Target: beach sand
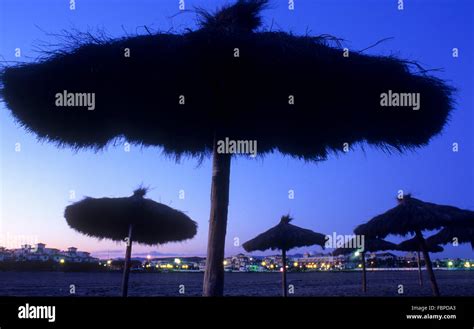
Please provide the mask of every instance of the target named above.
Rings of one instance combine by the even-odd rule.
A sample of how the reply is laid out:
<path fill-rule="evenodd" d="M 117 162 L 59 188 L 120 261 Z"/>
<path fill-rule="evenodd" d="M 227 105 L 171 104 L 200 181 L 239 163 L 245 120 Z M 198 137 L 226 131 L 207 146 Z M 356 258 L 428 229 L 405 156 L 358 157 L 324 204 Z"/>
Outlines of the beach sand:
<path fill-rule="evenodd" d="M 381 271 L 367 273 L 368 291 L 365 295 L 361 290 L 361 272 L 326 272 L 288 273 L 288 284 L 294 286 L 294 296 L 431 296 L 431 290 L 425 270 L 423 273 L 425 281 L 423 288 L 418 285 L 417 271 Z M 120 296 L 121 273 L 74 273 L 52 272 L 0 272 L 0 296 L 70 296 L 71 285 L 74 285 L 76 296 Z M 132 273 L 130 279 L 129 296 L 201 296 L 203 273 Z M 281 292 L 281 275 L 277 273 L 225 273 L 225 294 L 231 296 L 279 296 Z M 442 295 L 447 296 L 474 296 L 474 271 L 435 271 Z M 404 294 L 398 294 L 399 284 L 403 285 Z"/>

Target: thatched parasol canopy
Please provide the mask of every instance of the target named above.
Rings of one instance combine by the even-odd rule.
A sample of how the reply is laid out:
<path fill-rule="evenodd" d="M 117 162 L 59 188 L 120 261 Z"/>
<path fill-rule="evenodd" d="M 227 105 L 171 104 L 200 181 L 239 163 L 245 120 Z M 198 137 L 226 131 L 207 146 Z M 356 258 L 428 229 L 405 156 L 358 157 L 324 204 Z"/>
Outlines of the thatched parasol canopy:
<path fill-rule="evenodd" d="M 420 245 L 416 237 L 413 237 L 413 238 L 406 240 L 402 242 L 397 245 L 397 250 L 401 251 L 414 252 L 419 252 L 420 250 Z M 426 239 L 426 243 L 427 249 L 428 252 L 435 253 L 441 252 L 445 249 L 444 248 L 435 243 L 431 242 Z"/>
<path fill-rule="evenodd" d="M 388 241 L 382 239 L 378 239 L 364 239 L 364 245 L 363 249 L 359 250 L 358 248 L 353 248 L 353 241 L 348 242 L 345 246 L 335 249 L 332 254 L 335 256 L 349 254 L 356 251 L 368 252 L 372 252 L 390 250 L 397 250 L 397 245 Z"/>
<path fill-rule="evenodd" d="M 384 238 L 391 234 L 404 236 L 409 234 L 413 234 L 417 231 L 432 230 L 438 229 L 444 226 L 463 221 L 469 216 L 473 219 L 474 212 L 468 210 L 464 210 L 456 207 L 425 202 L 415 198 L 408 194 L 398 201 L 398 205 L 382 214 L 375 217 L 366 223 L 358 226 L 354 231 L 357 234 L 372 237 Z"/>
<path fill-rule="evenodd" d="M 391 56 L 375 56 L 352 50 L 347 58 L 342 48 L 333 44 L 334 37 L 305 35 L 300 36 L 280 31 L 262 30 L 261 11 L 267 7 L 269 0 L 239 0 L 213 14 L 199 9 L 200 27 L 180 34 L 158 33 L 112 39 L 85 34 L 66 34 L 64 47 L 48 52 L 36 62 L 7 67 L 0 73 L 0 96 L 19 123 L 42 139 L 73 148 L 102 148 L 116 138 L 122 137 L 131 143 L 161 147 L 166 153 L 202 157 L 213 153 L 213 172 L 208 251 L 204 290 L 204 295 L 223 295 L 223 267 L 229 188 L 231 154 L 218 152 L 217 143 L 226 140 L 259 143 L 255 151 L 259 155 L 274 151 L 300 158 L 322 161 L 331 152 L 343 151 L 345 146 L 365 142 L 383 149 L 405 150 L 424 146 L 443 129 L 453 107 L 452 96 L 453 89 L 444 82 L 420 69 L 418 64 Z M 420 96 L 420 108 L 405 106 L 382 107 L 381 97 L 393 92 Z M 91 106 L 56 106 L 60 94 L 73 95 L 95 96 L 95 104 Z"/>
<path fill-rule="evenodd" d="M 138 188 L 131 197 L 113 198 L 94 198 L 88 197 L 67 207 L 65 211 L 65 218 L 70 227 L 86 235 L 96 237 L 100 239 L 110 239 L 116 241 L 123 241 L 128 236 L 129 226 L 133 224 L 133 240 L 138 243 L 152 245 L 181 241 L 193 238 L 197 231 L 197 224 L 182 212 L 144 197 L 146 190 Z"/>
<path fill-rule="evenodd" d="M 427 243 L 436 244 L 443 244 L 443 245 L 456 242 L 456 243 L 461 244 L 466 243 L 470 243 L 473 250 L 474 250 L 474 227 L 464 226 L 451 226 L 444 228 L 439 232 L 431 236 L 426 239 Z"/>
<path fill-rule="evenodd" d="M 378 147 L 413 148 L 425 145 L 442 129 L 452 108 L 451 88 L 439 79 L 416 71 L 417 66 L 400 58 L 368 55 L 352 49 L 348 57 L 325 36 L 300 36 L 279 31 L 259 31 L 261 24 L 261 10 L 267 6 L 268 0 L 240 0 L 233 6 L 225 7 L 213 15 L 199 10 L 201 25 L 199 29 L 181 34 L 159 33 L 111 39 L 85 34 L 65 35 L 64 47 L 52 52 L 48 51 L 36 62 L 6 67 L 1 74 L 1 97 L 20 124 L 43 139 L 76 148 L 88 147 L 101 148 L 114 138 L 122 136 L 132 143 L 161 146 L 166 152 L 178 155 L 185 154 L 200 156 L 212 152 L 216 133 L 234 140 L 258 140 L 258 154 L 277 150 L 285 154 L 310 159 L 323 159 L 331 151 L 342 151 L 344 143 L 368 142 Z M 415 110 L 408 106 L 380 107 L 381 93 L 396 92 L 420 93 L 421 109 Z M 95 108 L 91 111 L 84 107 L 56 107 L 56 95 L 65 91 L 72 93 L 95 93 Z M 130 58 L 124 55 L 126 49 L 130 49 Z M 290 95 L 294 97 L 294 104 L 289 104 Z M 180 104 L 180 96 L 184 96 L 185 104 Z"/>
<path fill-rule="evenodd" d="M 262 251 L 269 249 L 274 250 L 283 250 L 287 251 L 294 248 L 299 247 L 315 245 L 319 245 L 324 248 L 326 240 L 326 236 L 323 234 L 314 232 L 308 229 L 301 228 L 289 223 L 293 219 L 288 215 L 282 217 L 279 224 L 250 240 L 246 242 L 241 246 L 248 252 L 259 250 Z"/>
<path fill-rule="evenodd" d="M 143 188 L 138 188 L 131 197 L 113 198 L 94 198 L 88 197 L 67 207 L 65 211 L 65 217 L 68 224 L 74 229 L 86 235 L 102 239 L 106 238 L 117 241 L 126 241 L 126 248 L 122 284 L 122 296 L 126 297 L 128 293 L 128 283 L 130 270 L 132 247 L 133 242 L 151 245 L 188 240 L 195 236 L 197 232 L 197 223 L 181 212 L 152 200 L 144 198 L 147 190 Z"/>
<path fill-rule="evenodd" d="M 324 249 L 327 238 L 324 234 L 314 232 L 310 230 L 301 228 L 290 223 L 293 219 L 288 215 L 282 217 L 279 224 L 243 244 L 243 248 L 248 252 L 259 250 L 262 251 L 269 249 L 273 250 L 277 249 L 282 251 L 282 294 L 285 298 L 287 295 L 287 287 L 286 274 L 287 270 L 286 261 L 286 252 L 291 249 L 299 247 L 315 245 L 319 245 Z"/>

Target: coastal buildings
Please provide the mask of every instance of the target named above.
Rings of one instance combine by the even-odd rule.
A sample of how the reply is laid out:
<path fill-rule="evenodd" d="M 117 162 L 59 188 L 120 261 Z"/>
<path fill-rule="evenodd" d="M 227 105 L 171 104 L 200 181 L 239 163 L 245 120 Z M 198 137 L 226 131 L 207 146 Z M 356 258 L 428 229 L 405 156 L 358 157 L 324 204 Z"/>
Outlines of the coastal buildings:
<path fill-rule="evenodd" d="M 302 269 L 318 269 L 325 270 L 338 269 L 340 270 L 345 269 L 346 257 L 341 255 L 342 256 L 333 256 L 330 254 L 317 254 L 313 256 L 306 253 L 302 258 L 298 258 L 293 260 L 293 266 Z"/>
<path fill-rule="evenodd" d="M 164 271 L 200 271 L 200 262 L 194 258 L 183 259 L 177 258 L 148 259 L 142 262 L 142 266 L 148 269 Z"/>
<path fill-rule="evenodd" d="M 79 251 L 75 247 L 71 247 L 64 251 L 54 248 L 46 248 L 46 244 L 42 243 L 39 243 L 34 246 L 26 244 L 16 249 L 7 249 L 0 246 L 0 261 L 33 262 L 46 262 L 51 261 L 59 263 L 98 263 L 99 259 L 91 256 L 89 252 Z"/>
<path fill-rule="evenodd" d="M 6 248 L 2 247 L 0 247 L 0 261 L 8 261 L 12 259 L 13 257 L 13 256 Z"/>
<path fill-rule="evenodd" d="M 91 256 L 89 252 L 81 251 L 74 247 L 70 247 L 66 250 L 60 250 L 56 248 L 47 248 L 45 243 L 39 243 L 33 246 L 25 244 L 16 249 L 7 249 L 0 246 L 0 265 L 9 263 L 16 264 L 50 264 L 55 265 L 68 264 L 87 269 L 92 268 L 96 265 L 102 270 L 109 271 L 121 271 L 123 267 L 123 258 L 101 260 Z M 306 253 L 297 255 L 289 255 L 287 261 L 287 269 L 291 272 L 334 271 L 347 271 L 361 269 L 361 261 L 358 253 L 352 253 L 347 255 L 333 256 L 329 253 Z M 163 272 L 201 272 L 205 270 L 206 260 L 202 257 L 179 257 L 153 258 L 149 256 L 145 258 L 132 258 L 132 271 Z M 255 256 L 240 253 L 225 258 L 223 265 L 226 272 L 274 272 L 281 271 L 282 263 L 281 255 Z M 417 253 L 407 253 L 403 255 L 396 255 L 388 252 L 366 253 L 366 263 L 367 269 L 417 269 Z M 434 259 L 433 263 L 434 269 L 457 270 L 474 270 L 474 259 Z"/>

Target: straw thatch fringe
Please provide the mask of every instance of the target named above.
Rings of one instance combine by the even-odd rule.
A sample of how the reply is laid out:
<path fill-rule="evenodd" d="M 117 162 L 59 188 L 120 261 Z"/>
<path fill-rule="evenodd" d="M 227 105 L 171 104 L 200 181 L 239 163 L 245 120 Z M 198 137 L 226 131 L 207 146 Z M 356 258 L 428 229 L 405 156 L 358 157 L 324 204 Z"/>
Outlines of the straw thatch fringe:
<path fill-rule="evenodd" d="M 474 218 L 474 212 L 458 208 L 453 206 L 441 205 L 422 201 L 407 194 L 400 200 L 398 205 L 382 214 L 375 217 L 366 223 L 358 226 L 354 231 L 357 234 L 372 237 L 384 238 L 390 234 L 404 236 L 408 234 L 414 234 L 418 231 L 433 230 L 449 225 L 465 222 L 466 218 Z"/>
<path fill-rule="evenodd" d="M 450 244 L 457 245 L 466 243 L 470 243 L 473 250 L 474 250 L 474 226 L 460 225 L 462 226 L 452 226 L 443 228 L 441 231 L 427 238 L 426 242 L 430 244 Z"/>

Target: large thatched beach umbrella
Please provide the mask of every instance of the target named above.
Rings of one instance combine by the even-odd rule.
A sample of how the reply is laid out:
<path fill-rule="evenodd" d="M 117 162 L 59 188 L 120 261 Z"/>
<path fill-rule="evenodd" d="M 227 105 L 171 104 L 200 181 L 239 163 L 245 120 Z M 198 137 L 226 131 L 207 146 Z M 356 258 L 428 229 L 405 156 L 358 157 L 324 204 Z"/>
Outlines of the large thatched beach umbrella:
<path fill-rule="evenodd" d="M 365 239 L 364 237 L 364 242 L 362 248 L 353 247 L 356 246 L 356 240 L 354 239 L 348 242 L 343 246 L 334 250 L 332 255 L 345 255 L 349 254 L 353 252 L 357 252 L 361 255 L 362 273 L 362 288 L 363 292 L 367 291 L 366 269 L 366 265 L 365 256 L 366 252 L 371 252 L 391 250 L 397 250 L 397 245 L 388 241 L 382 239 L 372 238 Z"/>
<path fill-rule="evenodd" d="M 74 229 L 86 235 L 103 239 L 110 239 L 116 241 L 126 241 L 127 245 L 125 257 L 122 286 L 122 296 L 127 297 L 132 242 L 150 245 L 164 244 L 170 242 L 176 242 L 190 239 L 195 236 L 197 229 L 196 223 L 183 213 L 165 205 L 143 197 L 147 194 L 145 189 L 140 188 L 136 190 L 132 196 L 120 198 L 94 198 L 88 197 L 67 207 L 65 211 L 65 217 L 68 224 Z"/>
<path fill-rule="evenodd" d="M 341 48 L 331 46 L 332 38 L 325 36 L 300 36 L 280 31 L 257 31 L 261 26 L 261 10 L 266 7 L 268 0 L 238 0 L 234 5 L 225 7 L 213 14 L 200 10 L 200 29 L 181 34 L 159 33 L 114 39 L 99 38 L 88 34 L 69 35 L 64 48 L 46 54 L 39 61 L 5 68 L 1 75 L 1 97 L 21 125 L 42 139 L 76 148 L 102 148 L 117 137 L 123 137 L 132 144 L 160 146 L 165 152 L 177 156 L 188 155 L 201 157 L 212 154 L 213 161 L 207 263 L 203 290 L 205 295 L 222 295 L 224 271 L 222 267 L 228 212 L 231 154 L 257 151 L 260 155 L 276 151 L 307 160 L 324 160 L 330 152 L 337 152 L 361 142 L 366 142 L 380 148 L 403 150 L 424 146 L 442 130 L 452 108 L 451 88 L 440 80 L 417 70 L 417 64 L 394 57 L 372 56 L 353 50 L 348 57 Z M 400 103 L 396 93 L 409 93 L 420 97 L 420 108 Z"/>
<path fill-rule="evenodd" d="M 354 231 L 357 234 L 369 237 L 385 238 L 386 236 L 391 234 L 403 236 L 414 234 L 424 258 L 434 295 L 439 296 L 439 290 L 432 267 L 432 264 L 429 255 L 428 247 L 421 231 L 438 229 L 465 219 L 470 211 L 451 206 L 443 205 L 439 205 L 419 200 L 409 195 L 405 195 L 402 199 L 398 199 L 398 205 L 382 214 L 375 217 L 366 223 L 358 226 Z"/>
<path fill-rule="evenodd" d="M 282 217 L 279 224 L 253 238 L 242 245 L 244 249 L 248 252 L 259 250 L 264 251 L 268 249 L 275 250 L 281 250 L 282 254 L 282 292 L 283 296 L 287 297 L 286 264 L 286 252 L 294 248 L 315 245 L 319 245 L 324 248 L 326 240 L 326 236 L 323 234 L 314 232 L 308 229 L 304 229 L 291 224 L 292 218 L 288 215 Z"/>
<path fill-rule="evenodd" d="M 418 275 L 419 279 L 419 286 L 423 286 L 422 270 L 421 267 L 420 245 L 417 238 L 415 237 L 412 238 L 399 243 L 397 247 L 399 251 L 416 252 L 417 256 Z M 444 249 L 439 245 L 428 242 L 428 239 L 426 239 L 426 243 L 427 251 L 431 253 L 435 253 L 442 252 Z"/>

